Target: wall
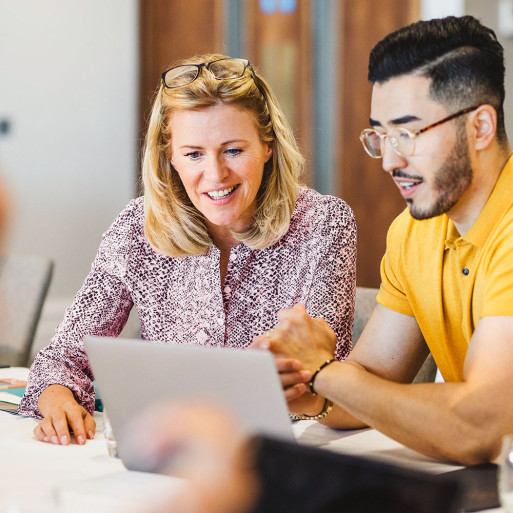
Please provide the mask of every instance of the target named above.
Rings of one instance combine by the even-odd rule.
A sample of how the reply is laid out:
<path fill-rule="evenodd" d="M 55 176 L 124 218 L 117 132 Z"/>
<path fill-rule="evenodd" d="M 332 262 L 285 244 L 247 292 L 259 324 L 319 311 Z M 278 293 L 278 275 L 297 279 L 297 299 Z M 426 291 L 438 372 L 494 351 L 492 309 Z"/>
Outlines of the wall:
<path fill-rule="evenodd" d="M 434 18 L 438 18 L 448 16 L 460 16 L 465 14 L 465 0 L 421 0 L 421 18 L 426 20 Z"/>
<path fill-rule="evenodd" d="M 513 91 L 513 33 L 510 35 L 502 34 L 499 28 L 499 5 L 502 0 L 423 0 L 421 3 L 421 15 L 423 19 L 427 19 L 452 15 L 462 16 L 466 14 L 474 16 L 480 20 L 483 24 L 493 29 L 496 33 L 504 49 L 506 72 L 505 89 L 506 87 L 505 112 L 506 129 L 511 141 L 513 133 L 513 119 L 510 113 L 513 106 L 513 93 L 507 93 Z M 509 26 L 513 28 L 513 1 L 504 0 L 505 5 L 509 3 Z"/>
<path fill-rule="evenodd" d="M 505 88 L 506 90 L 505 107 L 504 105 L 505 114 L 506 130 L 511 143 L 513 135 L 513 118 L 511 114 L 513 107 L 513 37 L 507 37 L 499 31 L 499 0 L 466 0 L 465 13 L 470 14 L 478 18 L 481 22 L 495 31 L 504 49 L 506 72 Z M 513 1 L 509 7 L 510 18 L 513 18 Z"/>
<path fill-rule="evenodd" d="M 0 120 L 7 120 L 11 127 L 10 132 L 0 137 L 0 168 L 12 198 L 12 220 L 7 247 L 10 252 L 45 256 L 54 260 L 55 270 L 43 321 L 44 338 L 48 337 L 89 270 L 102 234 L 134 193 L 138 143 L 136 123 L 138 61 L 137 0 L 65 0 L 25 1 L 0 0 Z"/>

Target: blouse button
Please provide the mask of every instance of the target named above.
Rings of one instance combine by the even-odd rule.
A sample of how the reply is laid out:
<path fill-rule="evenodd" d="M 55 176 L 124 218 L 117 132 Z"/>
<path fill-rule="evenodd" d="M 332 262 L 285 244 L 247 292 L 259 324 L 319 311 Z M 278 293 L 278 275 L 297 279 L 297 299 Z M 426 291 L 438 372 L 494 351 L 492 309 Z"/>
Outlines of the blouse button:
<path fill-rule="evenodd" d="M 462 270 L 463 275 L 466 276 L 469 274 L 469 269 L 465 267 Z"/>

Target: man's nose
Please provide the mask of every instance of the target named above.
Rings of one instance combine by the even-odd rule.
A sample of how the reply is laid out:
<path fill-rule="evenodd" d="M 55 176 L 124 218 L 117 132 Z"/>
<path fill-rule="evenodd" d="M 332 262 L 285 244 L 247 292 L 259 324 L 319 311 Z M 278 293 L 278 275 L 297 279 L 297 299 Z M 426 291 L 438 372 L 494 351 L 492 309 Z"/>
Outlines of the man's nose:
<path fill-rule="evenodd" d="M 384 171 L 388 173 L 392 173 L 394 169 L 399 169 L 403 168 L 407 166 L 407 162 L 405 158 L 397 153 L 392 146 L 390 141 L 386 138 L 382 148 L 383 155 L 382 160 L 382 167 Z"/>

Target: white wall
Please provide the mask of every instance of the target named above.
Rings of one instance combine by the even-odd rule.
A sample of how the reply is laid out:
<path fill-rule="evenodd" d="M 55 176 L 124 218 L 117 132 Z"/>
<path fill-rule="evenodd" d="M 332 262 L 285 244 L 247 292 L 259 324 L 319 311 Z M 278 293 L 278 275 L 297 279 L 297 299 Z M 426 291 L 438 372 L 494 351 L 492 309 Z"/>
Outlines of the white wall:
<path fill-rule="evenodd" d="M 0 137 L 0 173 L 6 182 L 13 201 L 12 221 L 7 248 L 12 253 L 43 255 L 56 261 L 47 309 L 60 311 L 72 299 L 90 268 L 101 237 L 116 215 L 134 194 L 137 152 L 137 81 L 138 77 L 137 0 L 0 0 L 0 120 L 6 119 L 13 125 L 10 133 Z"/>
<path fill-rule="evenodd" d="M 499 0 L 466 0 L 466 14 L 470 14 L 478 18 L 481 22 L 495 31 L 500 42 L 504 48 L 505 63 L 506 71 L 505 86 L 506 94 L 504 106 L 506 130 L 510 142 L 513 142 L 513 116 L 511 115 L 513 107 L 513 38 L 509 35 L 507 36 L 499 31 Z M 509 13 L 510 19 L 513 18 L 513 4 Z"/>
<path fill-rule="evenodd" d="M 461 16 L 466 14 L 474 16 L 478 19 L 485 25 L 491 28 L 495 31 L 500 42 L 504 48 L 504 54 L 506 71 L 505 84 L 506 91 L 505 106 L 505 118 L 506 130 L 511 142 L 513 139 L 513 117 L 511 113 L 513 109 L 513 38 L 511 34 L 504 34 L 499 29 L 499 5 L 501 1 L 508 6 L 509 21 L 508 25 L 513 27 L 513 0 L 421 0 L 421 17 L 424 19 L 436 18 L 451 15 Z M 504 17 L 504 12 L 500 14 Z"/>
<path fill-rule="evenodd" d="M 421 19 L 428 20 L 428 19 L 439 18 L 447 16 L 461 16 L 465 14 L 465 0 L 421 0 L 420 4 L 421 6 Z"/>

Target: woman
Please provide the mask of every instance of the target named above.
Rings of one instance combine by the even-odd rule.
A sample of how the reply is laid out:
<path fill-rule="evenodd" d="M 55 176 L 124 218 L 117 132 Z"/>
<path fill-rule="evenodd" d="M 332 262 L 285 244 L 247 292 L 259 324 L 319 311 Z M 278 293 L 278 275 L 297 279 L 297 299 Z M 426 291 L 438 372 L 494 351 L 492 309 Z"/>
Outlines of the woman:
<path fill-rule="evenodd" d="M 39 353 L 32 366 L 29 383 L 18 412 L 44 419 L 35 429 L 37 439 L 62 445 L 70 443 L 69 426 L 79 444 L 94 436 L 95 425 L 91 416 L 94 406 L 93 376 L 82 341 L 85 335 L 118 336 L 133 306 L 138 309 L 142 339 L 215 346 L 248 347 L 253 337 L 277 325 L 277 311 L 303 302 L 311 316 L 324 318 L 338 335 L 337 357 L 343 357 L 349 352 L 354 305 L 356 230 L 351 209 L 341 200 L 298 187 L 298 181 L 303 162 L 291 131 L 268 85 L 246 60 L 208 54 L 179 63 L 162 74 L 162 84 L 154 102 L 147 135 L 143 166 L 144 198 L 133 199 L 105 233 L 91 271 L 50 344 Z"/>

